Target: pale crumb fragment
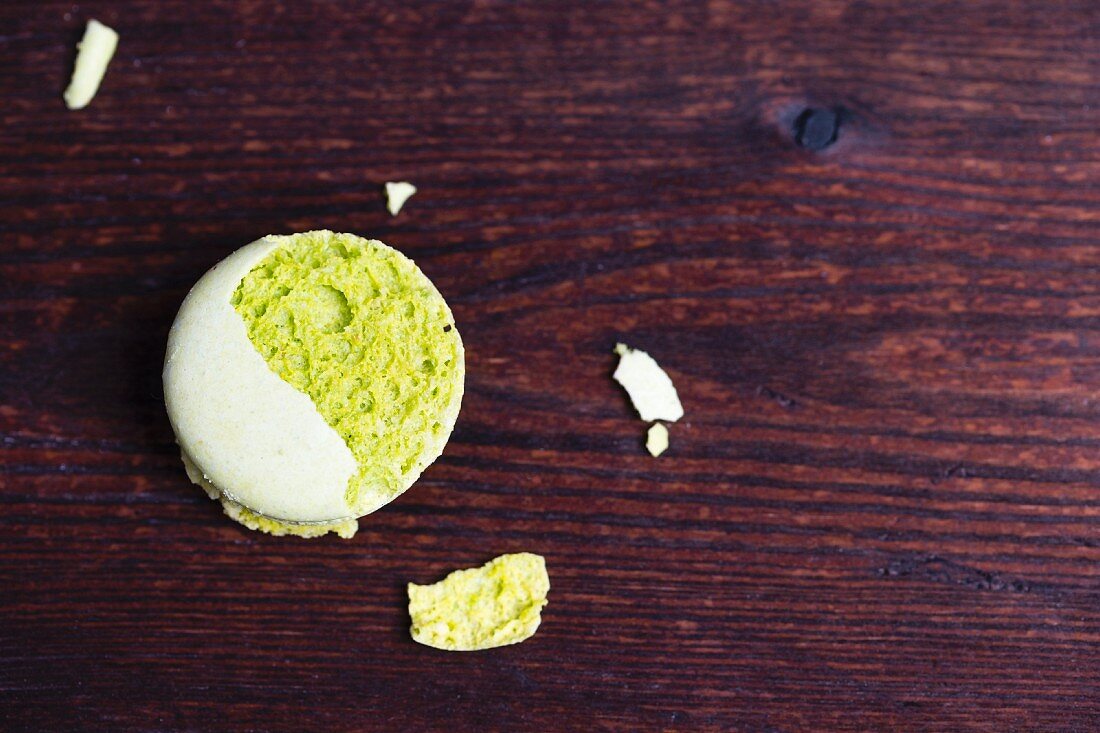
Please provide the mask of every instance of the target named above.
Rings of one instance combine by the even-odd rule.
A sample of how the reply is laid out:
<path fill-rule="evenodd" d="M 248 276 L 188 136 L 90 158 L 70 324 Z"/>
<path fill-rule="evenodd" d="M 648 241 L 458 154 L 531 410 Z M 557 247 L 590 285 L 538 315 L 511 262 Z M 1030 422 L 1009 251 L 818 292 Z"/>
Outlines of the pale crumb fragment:
<path fill-rule="evenodd" d="M 620 361 L 612 377 L 625 388 L 632 403 L 642 419 L 648 422 L 659 420 L 675 422 L 683 416 L 683 409 L 675 388 L 667 374 L 647 352 L 633 349 L 619 342 L 614 349 L 620 357 Z"/>
<path fill-rule="evenodd" d="M 544 558 L 531 552 L 501 555 L 482 567 L 455 571 L 439 582 L 431 585 L 408 584 L 409 610 L 412 622 L 411 633 L 414 640 L 422 644 L 447 651 L 472 651 L 518 643 L 532 636 L 540 625 L 542 608 L 546 605 L 550 586 Z"/>
<path fill-rule="evenodd" d="M 396 216 L 410 197 L 417 193 L 417 188 L 412 184 L 408 182 L 387 182 L 385 185 L 385 191 L 387 199 L 387 207 L 391 216 Z"/>
<path fill-rule="evenodd" d="M 67 107 L 74 110 L 86 107 L 94 97 L 105 74 L 106 69 L 117 48 L 118 34 L 111 28 L 93 19 L 88 22 L 83 38 L 78 44 L 78 53 L 71 81 L 63 96 Z"/>
<path fill-rule="evenodd" d="M 666 426 L 661 423 L 655 423 L 648 429 L 646 447 L 653 457 L 658 457 L 669 447 L 669 434 Z"/>

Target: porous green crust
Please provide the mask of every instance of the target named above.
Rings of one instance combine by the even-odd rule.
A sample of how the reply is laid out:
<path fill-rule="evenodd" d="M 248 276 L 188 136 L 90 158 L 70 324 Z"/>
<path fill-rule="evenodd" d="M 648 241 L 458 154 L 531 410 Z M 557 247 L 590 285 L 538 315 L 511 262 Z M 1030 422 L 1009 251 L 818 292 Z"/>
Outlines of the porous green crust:
<path fill-rule="evenodd" d="M 408 584 L 409 610 L 412 621 L 411 634 L 414 640 L 425 645 L 449 651 L 473 651 L 522 642 L 534 635 L 541 622 L 541 610 L 546 606 L 550 585 L 544 557 L 525 552 L 499 556 L 481 567 L 454 571 L 440 582 L 430 585 Z"/>
<path fill-rule="evenodd" d="M 324 230 L 288 236 L 284 245 L 276 248 L 242 279 L 230 302 L 244 320 L 250 340 L 274 372 L 312 400 L 321 416 L 344 440 L 359 465 L 344 494 L 352 517 L 375 510 L 407 489 L 442 450 L 457 417 L 464 375 L 463 347 L 448 306 L 433 285 L 411 260 L 379 241 Z"/>

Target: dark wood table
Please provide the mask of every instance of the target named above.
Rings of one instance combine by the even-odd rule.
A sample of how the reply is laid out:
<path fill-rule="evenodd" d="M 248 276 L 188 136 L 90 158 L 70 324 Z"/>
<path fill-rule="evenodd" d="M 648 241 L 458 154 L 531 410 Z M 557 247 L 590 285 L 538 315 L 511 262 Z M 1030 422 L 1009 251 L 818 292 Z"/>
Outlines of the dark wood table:
<path fill-rule="evenodd" d="M 454 1 L 397 3 L 138 0 L 93 3 L 5 0 L 0 15 L 0 731 L 517 731 L 1100 730 L 1100 6 L 1095 2 Z M 261 235 L 326 227 L 378 237 L 414 257 L 449 299 L 468 350 L 467 399 L 448 451 L 404 497 L 365 521 L 355 540 L 274 538 L 240 529 L 185 478 L 161 400 L 160 371 L 167 329 L 188 287 L 219 258 Z M 528 643 L 492 651 L 449 655 L 410 641 L 404 586 L 522 549 L 546 555 L 553 588 L 541 631 Z M 619 339 L 651 352 L 672 374 L 687 409 L 663 458 L 644 453 L 644 426 L 610 376 Z M 122 40 L 99 95 L 86 111 L 67 112 L 60 98 L 87 18 L 117 27 Z M 421 188 L 398 218 L 385 213 L 380 185 L 408 179 Z"/>

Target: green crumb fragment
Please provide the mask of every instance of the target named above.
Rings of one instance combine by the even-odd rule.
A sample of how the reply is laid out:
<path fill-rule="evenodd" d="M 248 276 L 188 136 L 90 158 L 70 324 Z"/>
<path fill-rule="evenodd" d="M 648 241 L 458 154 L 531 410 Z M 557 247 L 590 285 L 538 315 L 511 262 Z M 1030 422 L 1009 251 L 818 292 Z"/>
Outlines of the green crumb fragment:
<path fill-rule="evenodd" d="M 449 651 L 472 651 L 518 643 L 531 637 L 540 626 L 542 609 L 546 604 L 550 586 L 544 558 L 533 553 L 518 553 L 499 556 L 482 567 L 455 571 L 438 583 L 423 586 L 410 583 L 408 587 L 409 610 L 412 621 L 411 633 L 414 640 L 425 645 Z"/>
<path fill-rule="evenodd" d="M 269 254 L 243 278 L 230 301 L 245 322 L 250 340 L 276 374 L 310 397 L 323 419 L 342 437 L 358 463 L 358 472 L 350 479 L 345 497 L 351 514 L 360 515 L 376 509 L 404 490 L 439 452 L 451 429 L 462 389 L 462 344 L 445 301 L 412 261 L 378 241 L 324 231 L 296 234 Z"/>

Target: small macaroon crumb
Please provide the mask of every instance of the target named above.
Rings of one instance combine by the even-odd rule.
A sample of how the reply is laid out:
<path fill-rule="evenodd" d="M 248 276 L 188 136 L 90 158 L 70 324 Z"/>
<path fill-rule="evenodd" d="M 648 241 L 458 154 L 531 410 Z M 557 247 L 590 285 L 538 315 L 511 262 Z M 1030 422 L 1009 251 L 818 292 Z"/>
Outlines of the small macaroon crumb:
<path fill-rule="evenodd" d="M 501 555 L 481 567 L 455 571 L 439 582 L 431 585 L 408 584 L 409 608 L 412 638 L 419 643 L 445 651 L 474 651 L 518 643 L 530 638 L 540 626 L 542 608 L 546 605 L 550 585 L 544 558 L 531 552 Z"/>
<path fill-rule="evenodd" d="M 646 448 L 653 457 L 657 457 L 667 450 L 669 443 L 669 434 L 666 426 L 661 423 L 654 423 L 648 430 L 647 435 Z"/>
<path fill-rule="evenodd" d="M 96 94 L 103 78 L 107 67 L 116 50 L 119 36 L 116 31 L 94 19 L 89 21 L 82 39 L 77 46 L 78 52 L 72 77 L 69 85 L 62 96 L 69 110 L 82 109 L 88 105 Z"/>
<path fill-rule="evenodd" d="M 403 182 L 389 182 L 385 183 L 385 193 L 387 200 L 387 208 L 391 216 L 396 216 L 400 211 L 406 202 L 417 192 L 417 188 L 411 183 L 402 181 Z"/>
<path fill-rule="evenodd" d="M 684 416 L 683 408 L 673 383 L 667 374 L 648 353 L 618 343 L 614 350 L 621 358 L 613 375 L 614 379 L 625 388 L 632 403 L 642 419 L 648 422 L 659 420 L 674 422 Z"/>

